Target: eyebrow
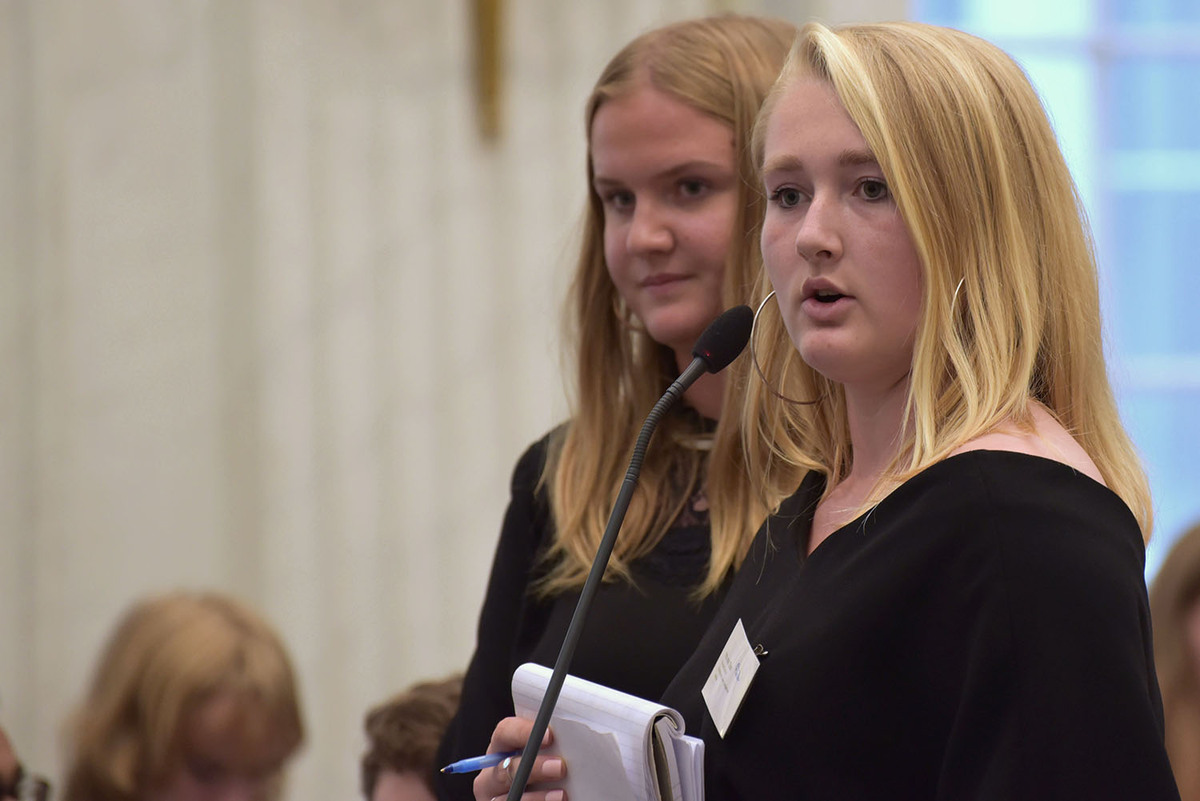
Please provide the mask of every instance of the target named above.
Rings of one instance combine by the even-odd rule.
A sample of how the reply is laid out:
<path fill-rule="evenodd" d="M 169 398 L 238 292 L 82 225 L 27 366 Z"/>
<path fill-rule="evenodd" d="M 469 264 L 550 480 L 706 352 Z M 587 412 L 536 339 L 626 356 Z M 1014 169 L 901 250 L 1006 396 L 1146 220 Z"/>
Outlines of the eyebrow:
<path fill-rule="evenodd" d="M 839 166 L 856 166 L 879 163 L 873 153 L 868 150 L 854 149 L 848 149 L 843 151 L 838 155 L 837 162 Z M 804 170 L 804 163 L 798 158 L 791 155 L 785 155 L 764 163 L 763 174 L 777 171 L 792 172 Z"/>
<path fill-rule="evenodd" d="M 673 179 L 697 172 L 709 172 L 713 170 L 726 171 L 726 166 L 713 161 L 695 159 L 675 166 L 654 175 L 655 179 Z M 623 181 L 616 178 L 609 178 L 596 172 L 593 181 L 594 185 L 623 185 Z"/>

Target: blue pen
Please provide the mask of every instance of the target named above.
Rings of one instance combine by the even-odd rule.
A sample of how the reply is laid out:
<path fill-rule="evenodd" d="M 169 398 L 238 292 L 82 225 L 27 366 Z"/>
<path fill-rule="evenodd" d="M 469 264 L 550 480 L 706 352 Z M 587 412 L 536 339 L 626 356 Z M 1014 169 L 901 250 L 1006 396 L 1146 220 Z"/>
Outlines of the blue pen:
<path fill-rule="evenodd" d="M 441 769 L 441 773 L 455 774 L 472 772 L 477 771 L 500 764 L 507 758 L 521 756 L 522 750 L 489 754 L 457 761 Z"/>

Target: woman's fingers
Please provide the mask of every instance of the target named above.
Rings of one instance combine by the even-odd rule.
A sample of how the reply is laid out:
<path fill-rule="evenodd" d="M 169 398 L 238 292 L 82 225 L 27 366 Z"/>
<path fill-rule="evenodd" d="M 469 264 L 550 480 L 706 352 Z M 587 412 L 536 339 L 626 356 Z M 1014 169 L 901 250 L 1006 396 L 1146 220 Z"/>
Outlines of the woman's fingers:
<path fill-rule="evenodd" d="M 533 727 L 533 721 L 525 718 L 515 717 L 507 717 L 499 722 L 493 732 L 488 752 L 522 750 L 528 739 Z M 553 741 L 551 729 L 547 729 L 540 744 L 544 747 Z"/>
<path fill-rule="evenodd" d="M 564 791 L 560 789 L 545 791 L 527 791 L 522 797 L 522 801 L 569 801 Z M 505 801 L 507 795 L 499 795 L 489 801 Z"/>
<path fill-rule="evenodd" d="M 566 773 L 565 762 L 559 756 L 538 756 L 528 778 L 526 791 L 522 797 L 523 801 L 565 801 L 566 795 L 560 788 L 546 788 L 537 786 L 547 783 L 555 783 L 563 779 Z M 481 771 L 476 777 L 473 788 L 475 797 L 480 801 L 506 797 L 517 773 L 521 757 L 512 757 L 493 767 Z"/>
<path fill-rule="evenodd" d="M 522 797 L 524 801 L 567 801 L 563 790 L 555 788 L 538 788 L 538 784 L 558 782 L 566 775 L 566 765 L 559 756 L 538 755 L 527 781 L 527 790 Z M 505 799 L 517 773 L 521 758 L 517 756 L 506 759 L 496 766 L 482 770 L 476 777 L 473 788 L 476 801 L 489 801 L 496 798 Z M 516 717 L 510 717 L 502 720 L 494 730 L 487 753 L 523 750 L 533 727 L 533 720 Z M 553 742 L 552 732 L 548 729 L 542 739 L 542 748 Z"/>

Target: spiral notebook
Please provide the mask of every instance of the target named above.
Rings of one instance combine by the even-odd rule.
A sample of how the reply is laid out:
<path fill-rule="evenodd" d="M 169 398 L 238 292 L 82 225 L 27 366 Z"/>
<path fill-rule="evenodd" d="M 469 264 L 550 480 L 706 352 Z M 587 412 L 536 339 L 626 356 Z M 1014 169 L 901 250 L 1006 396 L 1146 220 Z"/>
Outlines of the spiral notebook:
<path fill-rule="evenodd" d="M 570 801 L 606 801 L 617 797 L 643 801 L 703 801 L 703 740 L 684 734 L 685 723 L 678 710 L 569 675 L 564 682 L 550 724 L 556 740 L 540 753 L 561 755 L 567 763 L 566 779 L 552 786 L 564 788 Z M 526 662 L 515 671 L 511 685 L 516 713 L 521 717 L 535 718 L 553 671 L 541 665 Z"/>

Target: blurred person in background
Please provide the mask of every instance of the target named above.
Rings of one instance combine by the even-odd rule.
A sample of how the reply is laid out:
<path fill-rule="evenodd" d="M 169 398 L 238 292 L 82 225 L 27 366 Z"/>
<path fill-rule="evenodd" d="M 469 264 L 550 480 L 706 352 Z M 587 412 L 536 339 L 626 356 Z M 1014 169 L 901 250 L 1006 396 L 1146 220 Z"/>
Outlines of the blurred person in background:
<path fill-rule="evenodd" d="M 0 726 L 0 801 L 45 801 L 49 798 L 50 784 L 44 778 L 27 772 L 20 762 L 6 731 Z"/>
<path fill-rule="evenodd" d="M 67 772 L 62 801 L 274 801 L 282 796 L 284 768 L 304 740 L 303 719 L 292 662 L 282 641 L 272 626 L 251 608 L 228 596 L 203 592 L 176 592 L 137 601 L 119 622 L 103 650 L 84 700 L 67 725 Z"/>
<path fill-rule="evenodd" d="M 1150 602 L 1153 625 L 1155 662 L 1164 706 L 1166 747 L 1182 801 L 1200 801 L 1200 522 L 1179 537 L 1163 561 L 1150 589 Z"/>
<path fill-rule="evenodd" d="M 368 744 L 361 763 L 362 790 L 365 801 L 435 801 L 434 777 L 438 770 L 436 759 L 439 744 L 458 707 L 462 689 L 462 674 L 456 674 L 440 680 L 420 682 L 373 708 L 367 713 L 364 723 Z"/>

